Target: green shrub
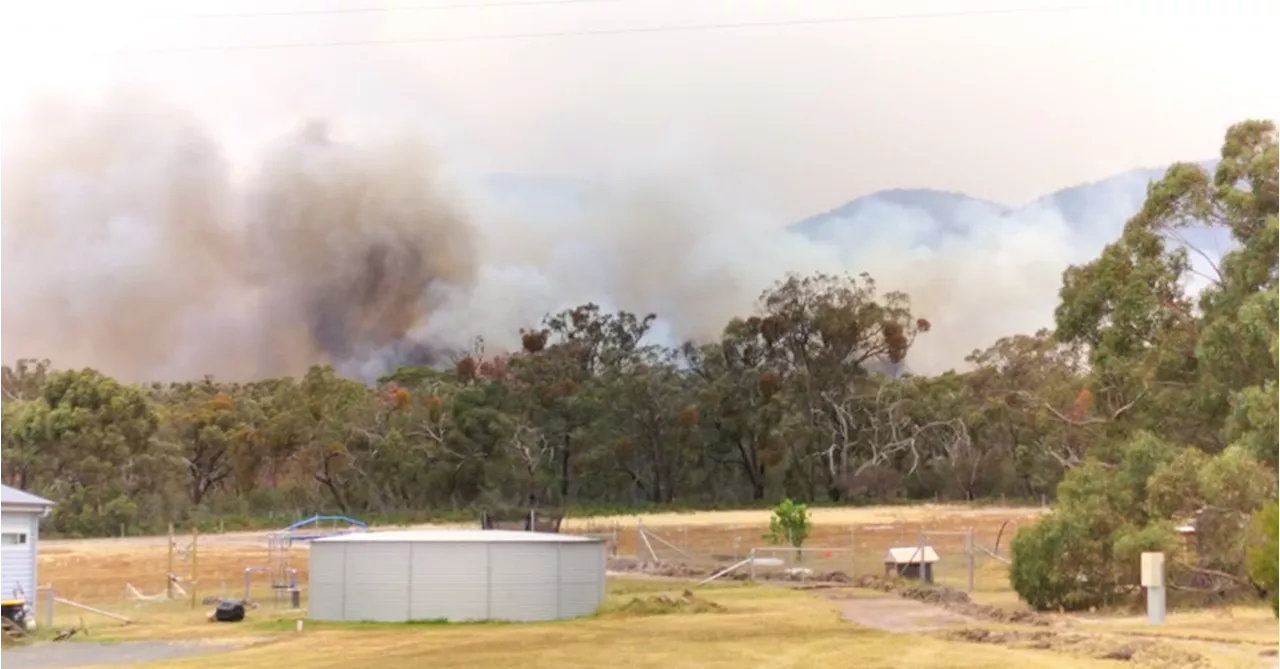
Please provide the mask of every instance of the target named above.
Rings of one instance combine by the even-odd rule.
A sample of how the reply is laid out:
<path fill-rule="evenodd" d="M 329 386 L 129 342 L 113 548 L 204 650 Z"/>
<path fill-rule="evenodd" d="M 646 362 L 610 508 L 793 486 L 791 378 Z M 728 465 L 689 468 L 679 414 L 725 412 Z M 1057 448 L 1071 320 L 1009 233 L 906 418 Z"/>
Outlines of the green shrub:
<path fill-rule="evenodd" d="M 1253 515 L 1253 524 L 1258 538 L 1256 543 L 1249 548 L 1248 569 L 1250 577 L 1259 588 L 1265 590 L 1274 613 L 1280 618 L 1280 586 L 1278 572 L 1280 568 L 1280 542 L 1278 542 L 1278 521 L 1280 517 L 1276 501 L 1272 501 Z"/>
<path fill-rule="evenodd" d="M 1012 564 L 1009 571 L 1010 585 L 1025 603 L 1037 610 L 1068 608 L 1076 585 L 1075 574 L 1066 574 L 1059 558 L 1065 554 L 1072 541 L 1070 537 L 1071 529 L 1063 518 L 1051 515 L 1033 526 L 1021 529 L 1011 543 Z"/>
<path fill-rule="evenodd" d="M 769 532 L 765 537 L 771 544 L 789 544 L 797 549 L 801 548 L 811 529 L 811 523 L 806 505 L 793 502 L 788 498 L 779 503 L 774 509 L 770 522 Z M 801 559 L 801 552 L 797 550 L 797 560 Z"/>

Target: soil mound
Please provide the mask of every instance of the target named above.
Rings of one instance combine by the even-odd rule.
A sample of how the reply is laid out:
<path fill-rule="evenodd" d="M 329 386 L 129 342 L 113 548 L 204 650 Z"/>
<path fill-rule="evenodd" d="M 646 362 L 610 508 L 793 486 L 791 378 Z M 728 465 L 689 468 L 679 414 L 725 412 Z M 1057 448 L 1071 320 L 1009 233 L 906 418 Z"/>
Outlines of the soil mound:
<path fill-rule="evenodd" d="M 665 593 L 642 598 L 634 598 L 619 609 L 620 612 L 636 615 L 658 615 L 674 613 L 719 613 L 727 610 L 722 605 L 699 597 L 689 590 L 685 590 L 678 596 L 672 596 Z"/>
<path fill-rule="evenodd" d="M 1096 658 L 1128 662 L 1141 666 L 1158 667 L 1185 667 L 1193 669 L 1206 669 L 1212 665 L 1199 654 L 1149 640 L 1125 640 L 1075 633 L 1067 633 L 1049 630 L 1011 631 L 999 631 L 976 628 L 969 628 L 944 632 L 942 636 L 950 640 L 1001 645 L 1008 647 L 1057 651 Z"/>

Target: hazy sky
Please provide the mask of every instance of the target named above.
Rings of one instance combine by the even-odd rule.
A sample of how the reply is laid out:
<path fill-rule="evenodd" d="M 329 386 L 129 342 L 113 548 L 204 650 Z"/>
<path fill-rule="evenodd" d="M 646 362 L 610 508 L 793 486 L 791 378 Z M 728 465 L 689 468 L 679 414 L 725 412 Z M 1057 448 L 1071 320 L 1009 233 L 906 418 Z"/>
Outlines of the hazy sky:
<path fill-rule="evenodd" d="M 919 186 L 954 190 L 1011 203 L 1133 167 L 1213 155 L 1226 125 L 1245 116 L 1278 116 L 1280 89 L 1270 85 L 1270 45 L 1280 2 L 1259 0 L 1145 2 L 1102 0 L 1082 9 L 729 30 L 261 50 L 107 54 L 111 50 L 451 37 L 1079 5 L 1071 0 L 605 0 L 459 8 L 498 0 L 127 0 L 116 2 L 4 2 L 4 112 L 11 113 L 38 89 L 90 94 L 110 82 L 146 83 L 200 116 L 235 155 L 307 116 L 329 116 L 346 128 L 404 120 L 429 129 L 448 145 L 451 159 L 485 171 L 586 175 L 624 162 L 693 164 L 717 170 L 730 185 L 764 195 L 785 214 L 806 215 L 876 189 Z M 191 14 L 401 7 L 399 11 L 196 19 Z"/>

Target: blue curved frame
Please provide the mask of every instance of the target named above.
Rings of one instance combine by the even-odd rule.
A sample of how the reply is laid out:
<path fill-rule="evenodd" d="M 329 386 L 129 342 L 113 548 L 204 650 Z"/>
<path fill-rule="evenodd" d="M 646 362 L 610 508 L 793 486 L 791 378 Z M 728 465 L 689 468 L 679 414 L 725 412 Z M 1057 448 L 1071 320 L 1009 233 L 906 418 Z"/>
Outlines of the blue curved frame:
<path fill-rule="evenodd" d="M 361 531 L 367 531 L 367 524 L 359 520 L 344 516 L 314 516 L 307 519 L 296 522 L 284 529 L 283 533 L 288 535 L 291 540 L 306 541 L 335 535 L 342 532 L 333 532 L 322 534 L 295 534 L 296 530 L 325 521 L 340 523 L 345 523 Z"/>

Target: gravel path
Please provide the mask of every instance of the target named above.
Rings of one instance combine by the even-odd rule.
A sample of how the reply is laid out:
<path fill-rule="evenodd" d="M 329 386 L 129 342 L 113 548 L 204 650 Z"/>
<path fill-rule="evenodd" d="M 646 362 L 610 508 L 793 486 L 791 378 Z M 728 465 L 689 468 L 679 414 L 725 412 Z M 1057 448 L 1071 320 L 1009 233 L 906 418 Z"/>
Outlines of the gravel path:
<path fill-rule="evenodd" d="M 897 597 L 887 598 L 832 598 L 840 607 L 842 619 L 855 625 L 897 633 L 914 633 L 943 629 L 972 622 L 969 618 L 933 605 Z"/>
<path fill-rule="evenodd" d="M 153 642 L 96 643 L 91 642 L 65 642 L 61 643 L 43 643 L 4 650 L 0 656 L 6 669 L 61 669 L 91 666 L 128 666 L 227 651 L 238 647 L 234 645 Z"/>

